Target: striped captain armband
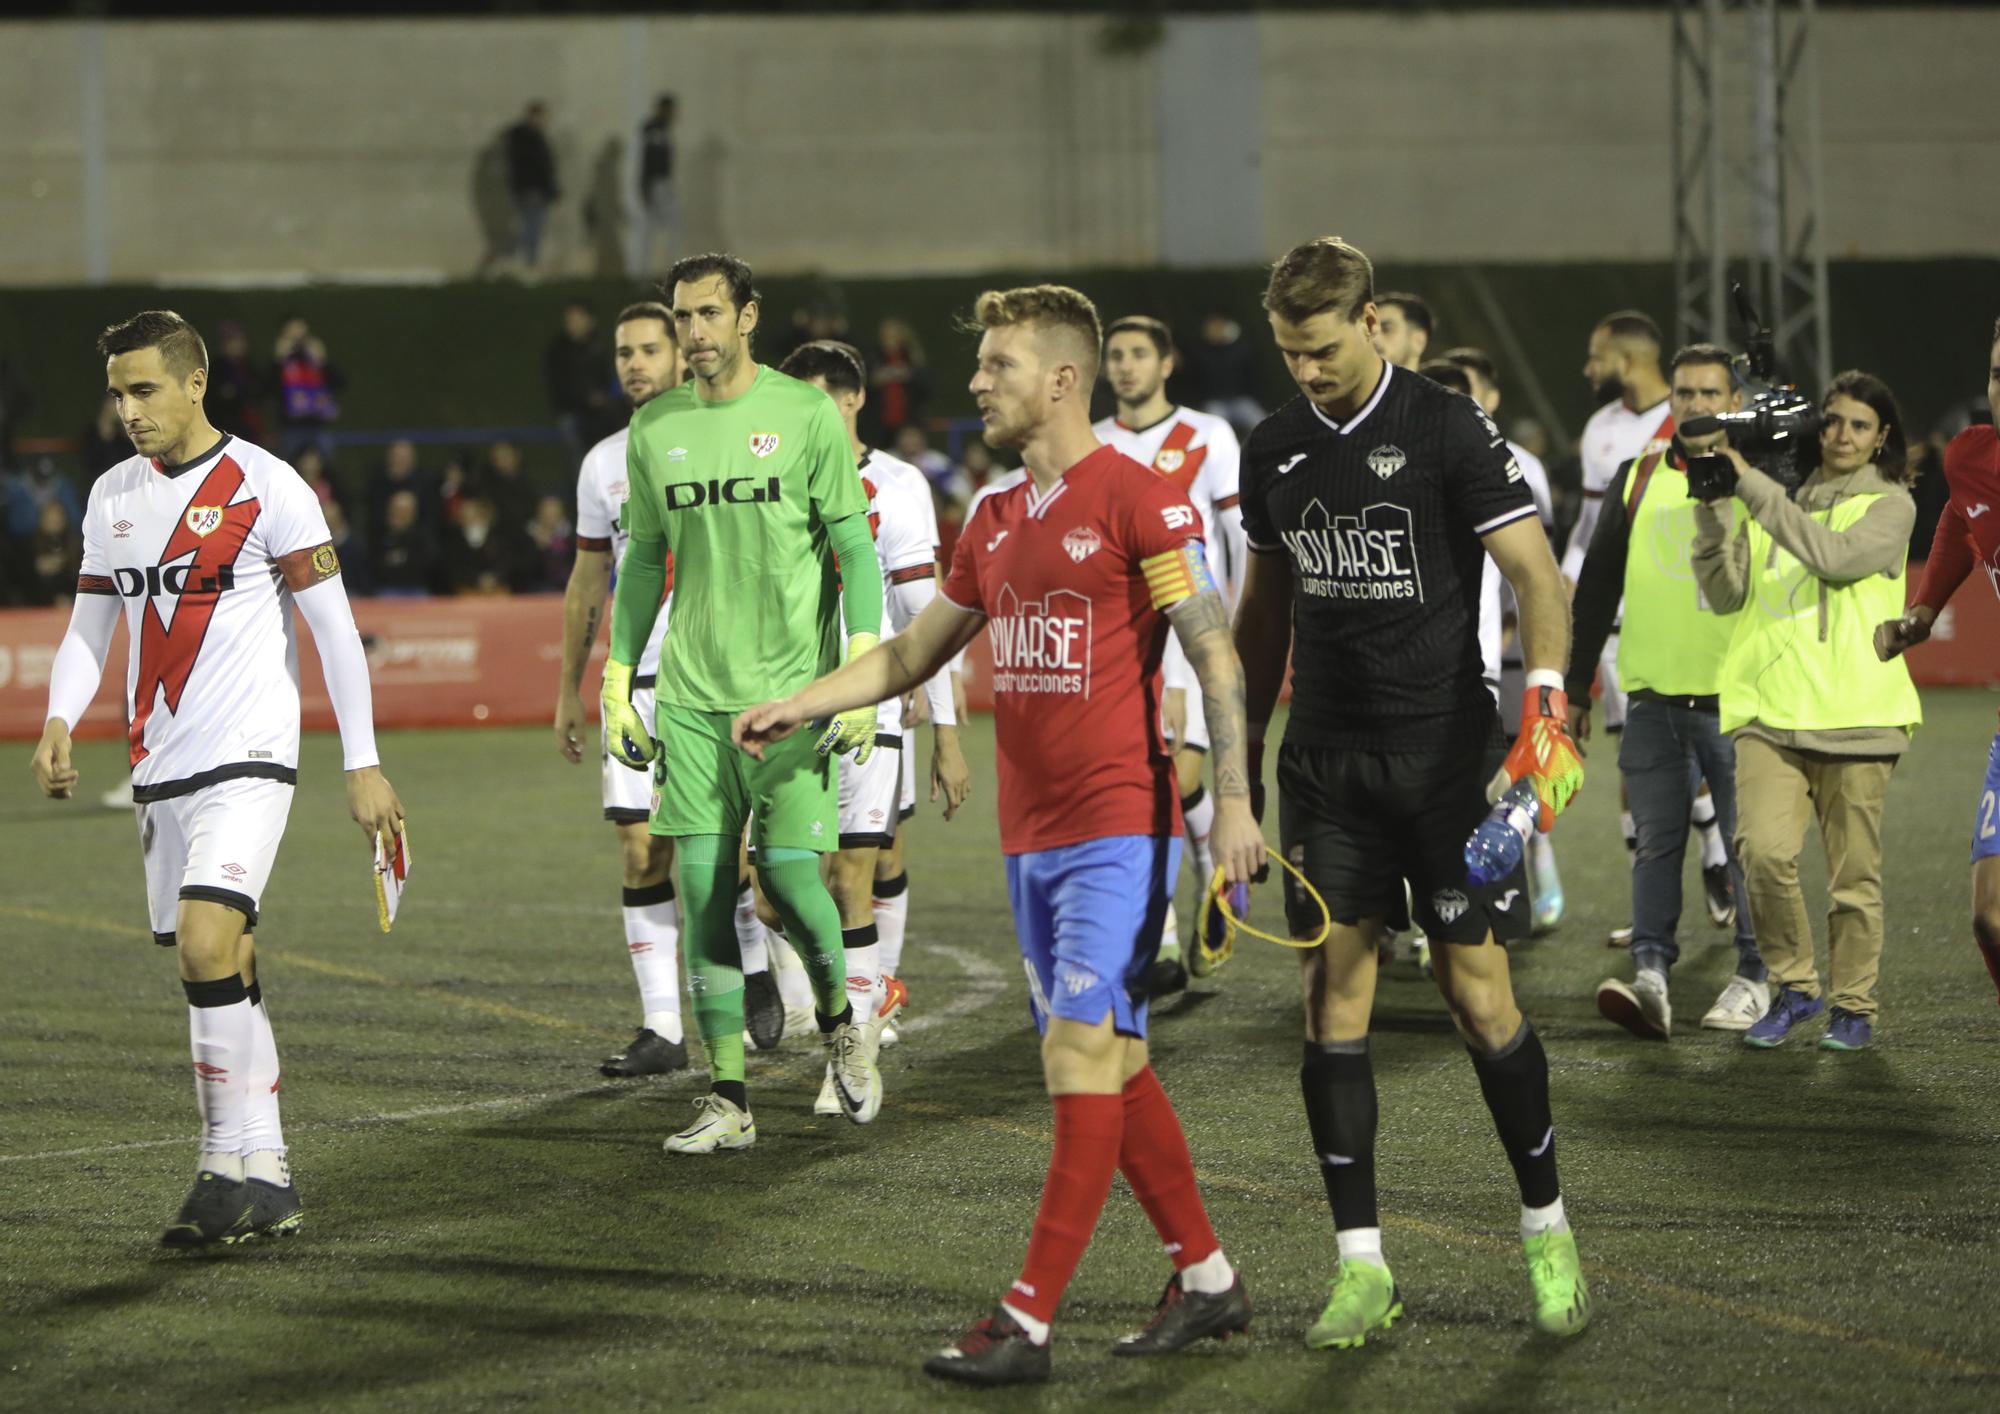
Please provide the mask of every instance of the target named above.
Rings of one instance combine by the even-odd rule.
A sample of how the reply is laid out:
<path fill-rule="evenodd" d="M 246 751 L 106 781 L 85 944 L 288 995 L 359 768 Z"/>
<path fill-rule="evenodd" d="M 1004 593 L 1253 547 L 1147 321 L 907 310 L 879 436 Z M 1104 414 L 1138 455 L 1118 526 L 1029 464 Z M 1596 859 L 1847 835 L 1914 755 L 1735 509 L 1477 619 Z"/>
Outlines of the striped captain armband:
<path fill-rule="evenodd" d="M 1216 587 L 1206 560 L 1203 544 L 1198 540 L 1190 540 L 1181 546 L 1145 559 L 1141 562 L 1154 608 L 1163 610 Z"/>

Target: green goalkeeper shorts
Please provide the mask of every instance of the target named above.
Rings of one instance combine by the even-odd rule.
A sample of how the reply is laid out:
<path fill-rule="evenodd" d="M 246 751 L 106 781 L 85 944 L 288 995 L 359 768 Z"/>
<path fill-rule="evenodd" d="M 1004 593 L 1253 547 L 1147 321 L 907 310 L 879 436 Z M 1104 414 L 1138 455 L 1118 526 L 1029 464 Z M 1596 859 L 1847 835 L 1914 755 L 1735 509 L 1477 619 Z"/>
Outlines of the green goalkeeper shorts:
<path fill-rule="evenodd" d="M 818 755 L 813 746 L 818 733 L 804 729 L 767 748 L 765 760 L 757 761 L 735 745 L 730 736 L 735 713 L 704 711 L 660 702 L 655 713 L 659 743 L 650 826 L 651 833 L 664 836 L 713 835 L 740 837 L 746 821 L 755 816 L 754 846 L 827 852 L 837 848 L 837 768 L 834 757 Z"/>

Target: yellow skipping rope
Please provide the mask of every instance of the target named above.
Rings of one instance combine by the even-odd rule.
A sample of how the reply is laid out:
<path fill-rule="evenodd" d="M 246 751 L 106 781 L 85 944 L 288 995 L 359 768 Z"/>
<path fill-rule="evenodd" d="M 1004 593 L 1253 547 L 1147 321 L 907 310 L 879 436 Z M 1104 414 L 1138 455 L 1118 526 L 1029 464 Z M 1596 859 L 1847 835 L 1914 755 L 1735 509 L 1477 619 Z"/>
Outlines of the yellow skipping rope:
<path fill-rule="evenodd" d="M 1322 923 L 1317 933 L 1309 939 L 1298 939 L 1262 931 L 1231 912 L 1226 897 L 1227 884 L 1223 870 L 1217 867 L 1203 896 L 1201 913 L 1195 934 L 1196 946 L 1204 952 L 1213 966 L 1218 966 L 1233 955 L 1234 940 L 1237 933 L 1295 950 L 1309 950 L 1320 946 L 1330 934 L 1332 923 L 1330 912 L 1323 898 L 1303 874 L 1278 852 L 1265 845 L 1264 852 L 1294 879 L 1320 912 Z M 1205 944 L 1210 909 L 1219 909 L 1224 920 L 1223 936 L 1220 946 L 1210 951 Z"/>

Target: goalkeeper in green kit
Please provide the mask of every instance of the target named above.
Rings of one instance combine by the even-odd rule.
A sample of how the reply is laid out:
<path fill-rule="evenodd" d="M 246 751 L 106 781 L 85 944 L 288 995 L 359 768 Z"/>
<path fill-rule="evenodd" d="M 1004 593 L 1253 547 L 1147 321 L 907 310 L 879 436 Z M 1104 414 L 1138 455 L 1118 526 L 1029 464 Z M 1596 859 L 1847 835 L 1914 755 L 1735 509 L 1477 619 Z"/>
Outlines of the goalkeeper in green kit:
<path fill-rule="evenodd" d="M 863 491 L 841 415 L 826 393 L 753 361 L 750 346 L 759 306 L 749 267 L 732 256 L 706 253 L 677 261 L 665 281 L 680 349 L 695 377 L 647 402 L 632 418 L 623 524 L 630 538 L 619 569 L 602 699 L 608 750 L 635 770 L 653 762 L 656 785 L 650 831 L 674 838 L 681 873 L 683 934 L 691 1002 L 708 1059 L 713 1092 L 698 1099 L 696 1121 L 664 1143 L 670 1154 L 749 1148 L 756 1134 L 745 1091 L 743 977 L 734 927 L 739 841 L 751 816 L 760 881 L 812 979 L 817 1013 L 842 1110 L 857 1125 L 872 1121 L 882 1103 L 875 1030 L 847 1001 L 840 915 L 820 876 L 819 854 L 837 848 L 837 755 L 851 751 L 864 760 L 875 744 L 874 708 L 847 713 L 754 759 L 732 745 L 731 721 L 743 709 L 788 695 L 840 664 L 843 602 L 849 657 L 867 651 L 878 639 L 884 597 Z M 631 680 L 667 587 L 669 554 L 673 569 L 671 613 L 656 684 L 656 724 L 643 723 L 630 705 Z"/>

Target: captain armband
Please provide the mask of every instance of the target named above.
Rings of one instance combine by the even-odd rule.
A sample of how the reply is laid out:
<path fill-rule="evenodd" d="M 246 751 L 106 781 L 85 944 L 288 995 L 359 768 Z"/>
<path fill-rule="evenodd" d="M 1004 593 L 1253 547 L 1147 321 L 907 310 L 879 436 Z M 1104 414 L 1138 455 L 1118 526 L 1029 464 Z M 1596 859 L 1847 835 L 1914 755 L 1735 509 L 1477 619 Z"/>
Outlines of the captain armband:
<path fill-rule="evenodd" d="M 1203 543 L 1198 540 L 1190 540 L 1181 546 L 1144 559 L 1141 564 L 1154 608 L 1164 610 L 1206 591 L 1213 591 L 1217 588 L 1208 564 Z"/>

